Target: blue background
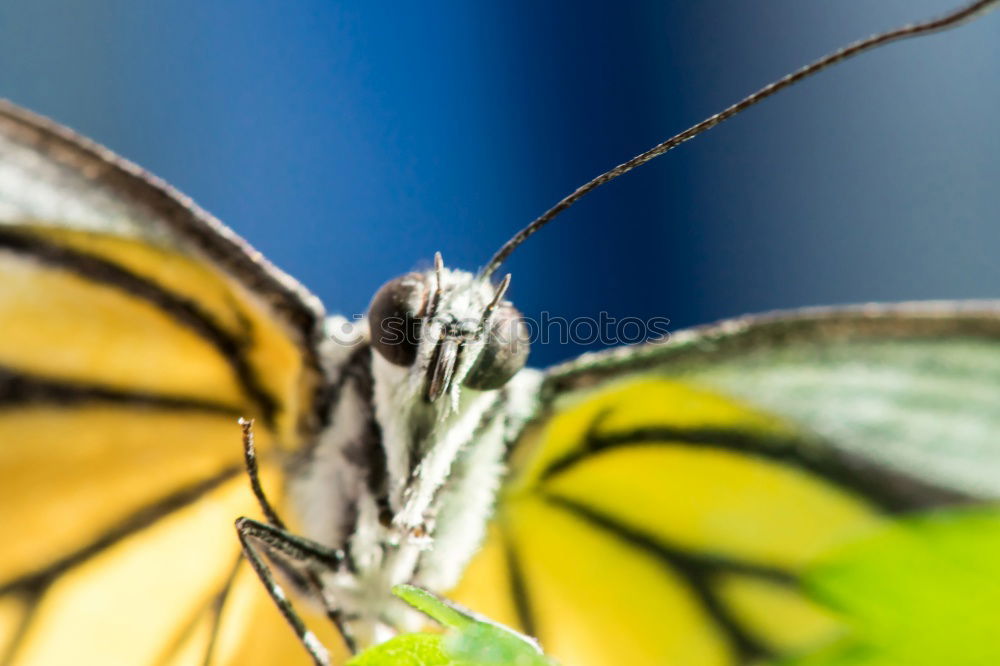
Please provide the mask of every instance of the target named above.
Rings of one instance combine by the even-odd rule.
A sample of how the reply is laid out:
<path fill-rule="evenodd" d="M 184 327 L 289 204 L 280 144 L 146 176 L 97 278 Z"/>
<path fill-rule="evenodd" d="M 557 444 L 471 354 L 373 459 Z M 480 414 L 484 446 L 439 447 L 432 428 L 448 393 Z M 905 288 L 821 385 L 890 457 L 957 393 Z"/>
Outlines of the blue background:
<path fill-rule="evenodd" d="M 476 268 L 512 233 L 579 184 L 813 58 L 871 32 L 948 10 L 955 0 L 702 0 L 698 2 L 444 2 L 412 3 L 258 2 L 9 0 L 0 6 L 0 95 L 58 119 L 134 160 L 188 193 L 317 293 L 332 312 L 362 312 L 380 282 L 412 268 L 427 266 L 435 249 L 453 266 Z M 814 78 L 585 199 L 514 255 L 512 297 L 528 316 L 669 316 L 675 328 L 752 311 L 817 304 L 926 298 L 1000 297 L 1000 12 L 958 30 L 889 47 Z M 533 363 L 541 366 L 580 352 L 580 347 L 554 345 L 534 350 Z"/>

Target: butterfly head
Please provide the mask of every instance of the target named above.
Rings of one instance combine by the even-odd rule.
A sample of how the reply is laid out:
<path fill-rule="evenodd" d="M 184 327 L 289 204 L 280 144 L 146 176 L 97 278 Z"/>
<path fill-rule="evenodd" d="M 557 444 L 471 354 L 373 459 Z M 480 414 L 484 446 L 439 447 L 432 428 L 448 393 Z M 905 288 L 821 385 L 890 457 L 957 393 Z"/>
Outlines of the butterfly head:
<path fill-rule="evenodd" d="M 438 253 L 433 270 L 409 273 L 384 284 L 376 294 L 369 309 L 368 318 L 372 347 L 381 359 L 406 371 L 408 387 L 427 403 L 435 403 L 447 395 L 454 404 L 462 387 L 480 391 L 498 389 L 524 367 L 529 349 L 525 326 L 519 313 L 504 297 L 510 281 L 509 274 L 497 286 L 488 279 L 463 271 L 445 268 Z"/>

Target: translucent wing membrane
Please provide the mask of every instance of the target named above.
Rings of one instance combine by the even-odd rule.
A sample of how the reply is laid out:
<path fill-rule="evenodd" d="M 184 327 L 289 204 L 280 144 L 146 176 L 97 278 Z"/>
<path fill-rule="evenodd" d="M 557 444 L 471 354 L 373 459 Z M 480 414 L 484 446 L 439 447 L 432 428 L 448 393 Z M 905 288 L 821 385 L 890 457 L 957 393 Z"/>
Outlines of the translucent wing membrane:
<path fill-rule="evenodd" d="M 551 372 L 544 388 L 542 414 L 517 442 L 510 460 L 512 471 L 485 548 L 474 560 L 455 596 L 474 608 L 536 635 L 548 653 L 568 664 L 651 663 L 698 666 L 762 663 L 823 648 L 849 631 L 849 622 L 802 591 L 799 580 L 817 560 L 907 512 L 994 497 L 1000 492 L 1000 443 L 994 439 L 1000 407 L 998 316 L 992 304 L 930 306 L 788 314 L 770 319 L 743 320 L 676 335 L 670 343 L 587 357 Z"/>
<path fill-rule="evenodd" d="M 245 652 L 264 639 L 247 636 L 246 614 L 264 613 L 239 563 L 233 520 L 257 512 L 243 471 L 239 416 L 256 418 L 258 442 L 272 494 L 281 491 L 275 454 L 298 447 L 313 436 L 322 414 L 321 375 L 315 349 L 322 314 L 311 296 L 263 260 L 228 230 L 167 187 L 99 147 L 9 105 L 0 105 L 0 486 L 0 626 L 0 664 L 111 663 L 132 664 L 277 663 L 270 651 Z M 274 610 L 274 633 L 287 630 Z"/>
<path fill-rule="evenodd" d="M 122 299 L 134 309 L 114 315 L 126 320 L 140 310 L 143 316 L 129 332 L 136 338 L 162 332 L 164 318 L 175 327 L 172 335 L 161 336 L 172 345 L 193 345 L 192 336 L 230 366 L 240 385 L 288 439 L 297 435 L 296 429 L 312 430 L 319 372 L 315 349 L 323 314 L 319 302 L 292 279 L 275 268 L 228 229 L 171 188 L 103 148 L 57 125 L 0 101 L 0 250 L 24 261 L 9 263 L 17 282 L 29 290 L 54 286 L 64 301 L 73 301 L 77 309 L 98 308 L 98 313 L 118 313 Z M 124 353 L 116 365 L 101 372 L 120 378 L 120 367 L 127 367 L 126 375 L 140 375 Z M 119 322 L 97 319 L 93 324 L 77 320 L 76 327 L 113 328 Z M 173 355 L 159 367 L 166 369 L 185 360 Z M 73 327 L 50 325 L 69 338 Z M 51 284 L 35 286 L 29 283 L 37 277 Z M 95 340 L 101 333 L 83 328 Z M 202 387 L 206 395 L 218 387 Z M 30 298 L 22 289 L 13 294 Z M 202 365 L 196 358 L 188 365 Z M 185 391 L 198 384 L 192 380 Z"/>
<path fill-rule="evenodd" d="M 307 340 L 313 336 L 322 311 L 319 302 L 296 281 L 273 266 L 234 233 L 181 194 L 142 169 L 89 140 L 43 118 L 0 99 L 0 150 L 5 159 L 0 164 L 0 219 L 11 221 L 49 220 L 63 228 L 96 231 L 114 236 L 144 239 L 150 246 L 180 249 L 185 253 L 198 252 L 219 268 L 234 276 L 259 298 L 267 302 L 296 337 Z"/>
<path fill-rule="evenodd" d="M 803 426 L 863 471 L 874 463 L 902 474 L 898 482 L 916 481 L 964 496 L 1000 498 L 1000 350 L 1000 302 L 964 302 L 934 302 L 810 310 L 744 318 L 675 334 L 669 343 L 591 356 L 553 370 L 547 390 L 555 395 L 611 377 L 647 368 L 659 374 L 717 389 Z"/>

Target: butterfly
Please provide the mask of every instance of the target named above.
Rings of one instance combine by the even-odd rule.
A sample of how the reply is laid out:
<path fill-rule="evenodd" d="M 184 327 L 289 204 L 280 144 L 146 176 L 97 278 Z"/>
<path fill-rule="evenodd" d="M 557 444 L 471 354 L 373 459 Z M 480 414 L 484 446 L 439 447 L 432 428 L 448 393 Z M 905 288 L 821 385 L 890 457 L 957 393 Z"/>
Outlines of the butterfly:
<path fill-rule="evenodd" d="M 935 303 L 804 311 L 739 319 L 672 335 L 670 341 L 591 355 L 541 373 L 525 367 L 529 342 L 499 269 L 510 252 L 583 194 L 820 68 L 810 66 L 587 184 L 512 238 L 477 274 L 449 267 L 438 256 L 432 268 L 391 279 L 377 292 L 363 322 L 328 316 L 316 298 L 179 192 L 87 139 L 8 103 L 0 107 L 0 474 L 0 652 L 3 664 L 213 664 L 320 663 L 420 626 L 420 619 L 388 596 L 394 583 L 415 582 L 540 639 L 547 652 L 567 664 L 662 663 L 698 666 L 759 663 L 841 647 L 865 633 L 841 587 L 864 569 L 887 590 L 847 584 L 847 594 L 887 604 L 891 575 L 874 565 L 932 558 L 950 545 L 951 562 L 989 561 L 996 538 L 990 514 L 927 513 L 953 507 L 988 505 L 999 495 L 1000 307 L 993 303 Z M 996 1 L 968 4 L 946 19 L 891 32 L 823 60 L 825 66 L 866 48 L 968 19 Z M 920 583 L 953 571 L 943 565 L 924 568 Z"/>

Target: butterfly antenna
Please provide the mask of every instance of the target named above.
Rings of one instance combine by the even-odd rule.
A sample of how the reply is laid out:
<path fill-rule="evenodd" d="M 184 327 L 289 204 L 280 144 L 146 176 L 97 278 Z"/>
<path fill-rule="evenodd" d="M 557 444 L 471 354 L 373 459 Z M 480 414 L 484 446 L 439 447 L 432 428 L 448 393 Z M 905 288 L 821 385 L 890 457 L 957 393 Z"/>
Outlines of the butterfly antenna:
<path fill-rule="evenodd" d="M 922 22 L 909 24 L 857 41 L 823 57 L 767 85 L 718 113 L 600 175 L 578 188 L 514 235 L 499 249 L 480 273 L 480 277 L 489 277 L 519 245 L 582 197 L 598 187 L 639 166 L 646 163 L 784 89 L 833 65 L 867 51 L 901 39 L 920 36 L 954 27 L 975 18 L 1000 4 L 1000 0 L 979 0 L 963 6 L 945 15 Z"/>

